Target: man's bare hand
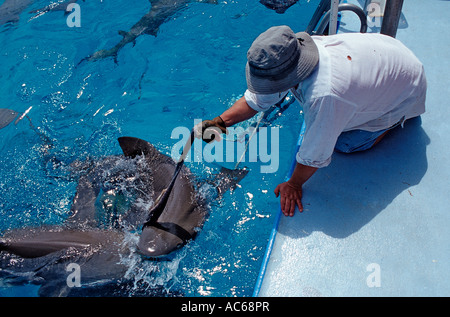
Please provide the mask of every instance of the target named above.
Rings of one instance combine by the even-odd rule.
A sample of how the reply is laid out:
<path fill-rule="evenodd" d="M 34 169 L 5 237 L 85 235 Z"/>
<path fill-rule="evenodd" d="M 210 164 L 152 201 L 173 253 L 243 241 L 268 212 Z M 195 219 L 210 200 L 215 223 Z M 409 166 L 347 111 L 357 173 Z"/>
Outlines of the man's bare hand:
<path fill-rule="evenodd" d="M 280 184 L 276 187 L 274 192 L 277 198 L 281 195 L 280 200 L 281 210 L 285 216 L 293 216 L 295 212 L 296 205 L 301 213 L 304 210 L 301 202 L 302 194 L 302 186 L 296 186 L 288 182 L 285 182 Z"/>

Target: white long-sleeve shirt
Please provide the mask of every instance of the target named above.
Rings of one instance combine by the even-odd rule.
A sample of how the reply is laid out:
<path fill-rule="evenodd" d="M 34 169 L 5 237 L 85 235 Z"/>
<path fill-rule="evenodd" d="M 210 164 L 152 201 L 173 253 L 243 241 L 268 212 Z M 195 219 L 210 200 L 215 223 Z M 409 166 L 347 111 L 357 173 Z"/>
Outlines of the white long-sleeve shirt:
<path fill-rule="evenodd" d="M 426 81 L 423 65 L 411 51 L 399 41 L 391 37 L 379 34 L 346 33 L 329 36 L 312 36 L 319 50 L 319 64 L 310 76 L 295 89 L 290 90 L 296 98 L 303 106 L 304 118 L 306 126 L 302 144 L 296 158 L 298 163 L 319 168 L 329 165 L 337 139 L 342 132 L 358 129 L 369 131 L 378 131 L 389 128 L 403 118 L 408 119 L 425 113 Z M 248 105 L 258 111 L 264 111 L 284 97 L 289 91 L 268 95 L 253 94 L 248 89 L 244 95 Z"/>

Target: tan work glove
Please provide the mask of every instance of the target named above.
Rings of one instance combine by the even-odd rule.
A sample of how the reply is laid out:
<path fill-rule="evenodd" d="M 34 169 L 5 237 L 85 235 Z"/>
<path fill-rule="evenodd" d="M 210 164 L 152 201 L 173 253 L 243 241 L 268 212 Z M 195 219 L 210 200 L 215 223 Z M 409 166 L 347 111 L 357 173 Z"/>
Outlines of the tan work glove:
<path fill-rule="evenodd" d="M 211 120 L 205 120 L 198 124 L 194 127 L 195 137 L 203 139 L 205 142 L 209 143 L 214 140 L 220 140 L 220 133 L 228 133 L 223 119 L 219 116 Z"/>

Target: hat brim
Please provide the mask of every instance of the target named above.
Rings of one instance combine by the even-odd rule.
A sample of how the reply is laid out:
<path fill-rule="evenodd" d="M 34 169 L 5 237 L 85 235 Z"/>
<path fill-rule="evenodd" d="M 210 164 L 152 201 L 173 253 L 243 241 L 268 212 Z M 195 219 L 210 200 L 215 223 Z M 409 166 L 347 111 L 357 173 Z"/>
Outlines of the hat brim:
<path fill-rule="evenodd" d="M 309 34 L 305 32 L 296 33 L 297 39 L 301 39 L 300 46 L 301 44 L 301 53 L 296 67 L 284 77 L 280 79 L 279 78 L 275 79 L 258 77 L 250 73 L 248 61 L 246 65 L 246 73 L 247 87 L 251 92 L 259 94 L 271 94 L 279 92 L 282 92 L 294 87 L 309 76 L 315 68 L 319 61 L 319 55 L 318 48 Z"/>

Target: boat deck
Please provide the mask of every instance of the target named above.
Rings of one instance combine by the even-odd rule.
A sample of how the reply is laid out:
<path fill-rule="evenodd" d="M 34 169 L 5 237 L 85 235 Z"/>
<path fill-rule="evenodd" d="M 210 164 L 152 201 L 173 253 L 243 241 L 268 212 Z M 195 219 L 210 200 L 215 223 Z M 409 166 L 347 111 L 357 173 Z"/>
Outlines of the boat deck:
<path fill-rule="evenodd" d="M 268 262 L 255 289 L 255 295 L 262 296 L 450 296 L 450 197 L 448 193 L 450 185 L 450 126 L 445 117 L 450 114 L 448 103 L 450 46 L 449 24 L 450 1 L 438 0 L 404 0 L 402 15 L 396 37 L 412 50 L 424 65 L 427 76 L 428 90 L 425 114 L 418 118 L 407 121 L 403 128 L 397 128 L 390 133 L 372 150 L 361 153 L 348 155 L 335 153 L 331 165 L 320 170 L 305 184 L 303 202 L 305 211 L 289 219 L 281 215 L 273 242 L 273 249 L 267 255 Z M 351 27 L 355 20 L 350 13 L 343 13 L 339 33 L 357 29 Z M 372 28 L 370 32 L 378 32 L 378 28 Z"/>

